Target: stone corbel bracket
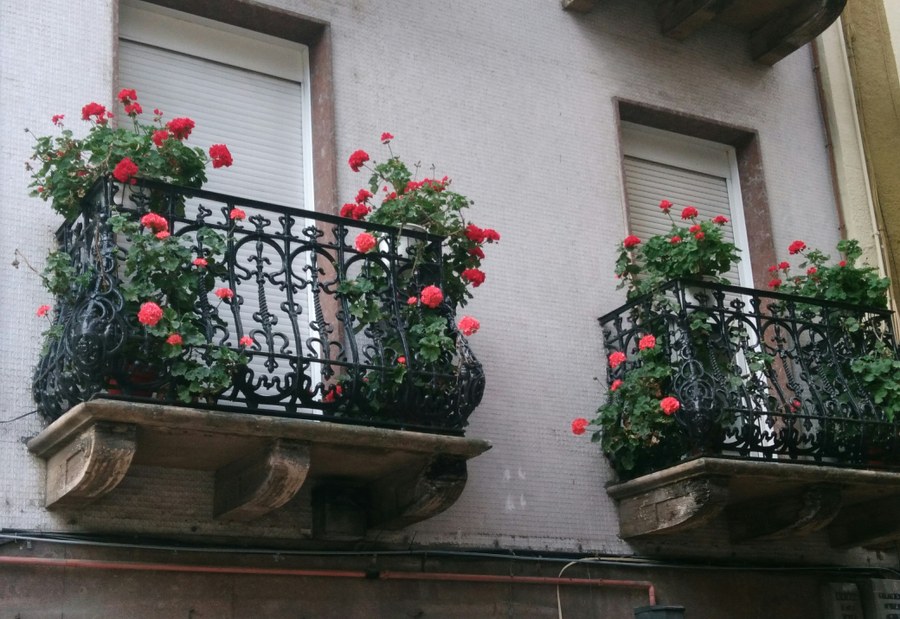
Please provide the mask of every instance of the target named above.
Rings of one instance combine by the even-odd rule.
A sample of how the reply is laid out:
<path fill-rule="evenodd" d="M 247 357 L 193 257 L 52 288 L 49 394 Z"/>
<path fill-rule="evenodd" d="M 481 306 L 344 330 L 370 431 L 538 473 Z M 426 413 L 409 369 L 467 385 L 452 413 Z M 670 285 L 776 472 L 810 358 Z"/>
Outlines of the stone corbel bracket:
<path fill-rule="evenodd" d="M 783 539 L 802 536 L 818 531 L 827 531 L 832 546 L 840 548 L 883 545 L 900 538 L 900 472 L 852 469 L 814 464 L 801 464 L 777 460 L 756 461 L 707 457 L 688 461 L 629 481 L 608 486 L 607 492 L 618 504 L 621 538 L 632 539 L 673 534 L 702 526 L 717 518 L 725 519 L 732 543 Z"/>
<path fill-rule="evenodd" d="M 306 483 L 315 488 L 353 488 L 355 514 L 336 512 L 362 526 L 354 528 L 351 537 L 363 536 L 366 527 L 400 528 L 442 512 L 459 497 L 466 483 L 467 460 L 491 448 L 488 441 L 389 429 L 345 425 L 306 419 L 294 419 L 107 400 L 97 400 L 77 405 L 28 442 L 29 451 L 47 461 L 46 508 L 80 508 L 114 491 L 132 464 L 213 471 L 216 477 L 212 516 L 223 520 L 252 521 L 292 501 Z M 316 519 L 328 523 L 324 530 L 335 528 L 327 517 L 332 504 L 325 502 Z"/>

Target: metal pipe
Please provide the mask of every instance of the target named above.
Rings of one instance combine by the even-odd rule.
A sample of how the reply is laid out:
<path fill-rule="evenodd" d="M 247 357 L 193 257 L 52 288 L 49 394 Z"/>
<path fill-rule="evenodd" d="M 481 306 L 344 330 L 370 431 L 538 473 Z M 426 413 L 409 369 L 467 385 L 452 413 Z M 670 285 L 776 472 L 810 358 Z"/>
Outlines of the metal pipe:
<path fill-rule="evenodd" d="M 648 581 L 608 579 L 573 578 L 431 572 L 419 572 L 339 570 L 322 570 L 279 568 L 264 568 L 237 566 L 212 566 L 157 563 L 105 561 L 97 560 L 39 557 L 0 556 L 0 564 L 39 567 L 51 567 L 140 571 L 184 572 L 218 574 L 285 576 L 395 580 L 420 580 L 446 582 L 479 582 L 484 583 L 588 586 L 635 589 L 646 589 L 650 605 L 656 605 L 655 585 Z"/>

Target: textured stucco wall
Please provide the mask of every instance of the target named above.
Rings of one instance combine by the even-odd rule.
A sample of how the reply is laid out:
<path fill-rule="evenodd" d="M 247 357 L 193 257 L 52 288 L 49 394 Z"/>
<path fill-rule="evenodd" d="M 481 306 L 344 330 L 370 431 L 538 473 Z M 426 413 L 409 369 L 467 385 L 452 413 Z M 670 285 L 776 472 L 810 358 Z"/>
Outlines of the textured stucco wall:
<path fill-rule="evenodd" d="M 750 62 L 743 37 L 715 25 L 684 44 L 660 38 L 650 7 L 630 0 L 607 0 L 588 16 L 565 13 L 553 0 L 446 1 L 439 8 L 411 0 L 284 0 L 276 5 L 329 22 L 332 26 L 340 193 L 349 200 L 363 180 L 342 163 L 356 147 L 383 158 L 377 139 L 383 130 L 395 134 L 395 152 L 455 178 L 455 188 L 476 200 L 471 219 L 500 230 L 503 242 L 488 248 L 487 281 L 467 310 L 483 323 L 472 344 L 489 377 L 484 402 L 472 419 L 468 434 L 493 441 L 494 449 L 470 463 L 468 487 L 457 504 L 438 518 L 397 533 L 371 535 L 386 542 L 627 553 L 633 550 L 617 538 L 617 517 L 603 487 L 611 474 L 592 443 L 570 435 L 569 422 L 575 416 L 591 416 L 603 394 L 603 354 L 596 317 L 621 303 L 612 275 L 616 244 L 625 234 L 614 96 L 758 130 L 776 243 L 780 253 L 799 235 L 809 244 L 832 248 L 839 234 L 810 54 L 805 48 L 770 69 Z M 113 91 L 115 5 L 112 1 L 0 3 L 0 132 L 0 197 L 4 215 L 0 347 L 0 420 L 31 411 L 29 382 L 42 327 L 32 310 L 48 299 L 33 272 L 8 266 L 18 246 L 38 268 L 56 222 L 42 202 L 26 196 L 27 175 L 22 166 L 31 144 L 22 127 L 49 132 L 51 114 L 63 112 L 73 119 L 86 101 L 108 102 Z M 212 480 L 207 474 L 137 470 L 123 481 L 123 490 L 80 512 L 52 514 L 42 509 L 43 466 L 28 454 L 21 439 L 38 433 L 41 422 L 33 416 L 0 427 L 0 526 L 35 529 L 141 530 L 174 533 L 305 535 L 309 524 L 299 514 L 273 515 L 250 525 L 222 525 L 204 516 L 209 512 L 183 498 L 200 488 L 207 495 Z M 858 554 L 829 552 L 821 537 L 813 536 L 790 552 L 790 559 L 854 562 Z M 688 555 L 700 540 L 722 555 L 732 555 L 724 531 L 710 530 L 683 540 L 677 550 Z M 771 544 L 736 549 L 737 556 L 773 557 Z"/>

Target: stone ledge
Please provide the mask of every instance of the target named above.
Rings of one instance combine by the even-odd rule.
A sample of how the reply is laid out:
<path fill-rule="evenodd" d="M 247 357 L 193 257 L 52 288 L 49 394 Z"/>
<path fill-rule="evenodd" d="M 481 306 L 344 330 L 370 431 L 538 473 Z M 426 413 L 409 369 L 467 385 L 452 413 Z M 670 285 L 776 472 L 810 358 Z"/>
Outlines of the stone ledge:
<path fill-rule="evenodd" d="M 626 539 L 673 534 L 700 526 L 716 518 L 726 518 L 733 543 L 801 536 L 814 531 L 827 530 L 832 545 L 841 548 L 856 546 L 878 547 L 900 538 L 900 472 L 852 469 L 774 461 L 752 461 L 717 458 L 700 458 L 625 482 L 608 485 L 607 492 L 618 504 L 621 537 Z M 873 513 L 878 515 L 877 527 L 872 522 Z"/>
<path fill-rule="evenodd" d="M 29 451 L 48 462 L 46 508 L 82 506 L 114 490 L 132 464 L 169 468 L 215 471 L 214 517 L 245 522 L 262 516 L 290 501 L 305 484 L 311 484 L 314 496 L 352 495 L 353 500 L 312 502 L 318 527 L 314 534 L 321 539 L 363 537 L 366 527 L 399 528 L 434 516 L 449 507 L 460 496 L 466 481 L 466 461 L 491 448 L 484 440 L 307 420 L 202 410 L 164 405 L 105 400 L 97 400 L 77 405 L 28 442 Z"/>

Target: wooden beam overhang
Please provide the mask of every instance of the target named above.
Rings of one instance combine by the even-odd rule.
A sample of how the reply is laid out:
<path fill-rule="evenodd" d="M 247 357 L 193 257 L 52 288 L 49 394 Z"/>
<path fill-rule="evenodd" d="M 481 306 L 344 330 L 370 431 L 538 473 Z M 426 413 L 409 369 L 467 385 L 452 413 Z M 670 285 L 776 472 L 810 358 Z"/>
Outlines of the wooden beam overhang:
<path fill-rule="evenodd" d="M 716 21 L 746 33 L 749 37 L 749 47 L 752 58 L 758 62 L 771 66 L 813 40 L 838 18 L 846 5 L 846 0 L 656 0 L 656 16 L 662 35 L 678 40 L 685 40 L 710 23 Z M 561 0 L 564 10 L 586 13 L 592 10 L 601 0 Z"/>

